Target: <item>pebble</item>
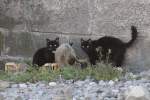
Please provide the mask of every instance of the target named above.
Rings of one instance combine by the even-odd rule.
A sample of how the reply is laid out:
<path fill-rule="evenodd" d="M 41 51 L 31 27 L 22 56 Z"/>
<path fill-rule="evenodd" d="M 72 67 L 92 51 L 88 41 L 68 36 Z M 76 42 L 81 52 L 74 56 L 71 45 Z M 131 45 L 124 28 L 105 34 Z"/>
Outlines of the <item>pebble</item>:
<path fill-rule="evenodd" d="M 57 85 L 56 82 L 51 82 L 50 81 L 49 86 L 53 87 Z"/>
<path fill-rule="evenodd" d="M 23 88 L 27 88 L 27 85 L 24 83 L 18 85 L 20 86 L 18 87 Z"/>
<path fill-rule="evenodd" d="M 140 86 L 144 87 L 150 94 L 150 80 L 145 79 L 146 76 L 145 76 L 140 79 L 136 79 L 130 80 L 132 79 L 127 79 L 127 77 L 125 77 L 125 80 L 121 80 L 115 81 L 112 80 L 108 81 L 101 80 L 97 82 L 92 81 L 94 80 L 88 79 L 87 79 L 83 81 L 80 80 L 76 81 L 71 80 L 67 80 L 63 82 L 50 82 L 47 84 L 46 82 L 28 83 L 11 84 L 11 87 L 9 81 L 8 83 L 5 81 L 0 81 L 0 88 L 3 88 L 4 90 L 5 91 L 0 91 L 0 100 L 44 100 L 54 100 L 52 99 L 59 100 L 103 100 L 124 100 L 124 94 L 128 89 L 129 88 L 133 88 L 133 86 Z M 130 73 L 128 73 L 133 76 L 135 75 Z M 144 75 L 149 75 L 150 73 L 148 73 Z"/>
<path fill-rule="evenodd" d="M 16 100 L 23 100 L 21 96 L 19 96 L 14 99 Z M 1 100 L 1 99 L 0 98 L 0 100 Z"/>
<path fill-rule="evenodd" d="M 10 82 L 4 81 L 0 81 L 0 90 L 3 90 L 10 87 L 11 86 Z"/>
<path fill-rule="evenodd" d="M 111 80 L 107 83 L 111 86 L 112 86 L 116 83 L 115 82 Z"/>
<path fill-rule="evenodd" d="M 79 81 L 75 82 L 75 86 L 76 85 L 80 87 L 83 86 L 84 82 L 85 81 Z"/>
<path fill-rule="evenodd" d="M 0 95 L 0 100 L 5 100 L 4 96 L 1 94 Z"/>
<path fill-rule="evenodd" d="M 89 85 L 94 86 L 98 85 L 94 82 L 90 82 Z"/>
<path fill-rule="evenodd" d="M 99 83 L 99 85 L 104 87 L 105 85 L 106 87 L 106 83 L 108 83 L 102 80 L 100 80 Z"/>
<path fill-rule="evenodd" d="M 18 84 L 13 84 L 12 83 L 11 88 L 18 88 Z"/>

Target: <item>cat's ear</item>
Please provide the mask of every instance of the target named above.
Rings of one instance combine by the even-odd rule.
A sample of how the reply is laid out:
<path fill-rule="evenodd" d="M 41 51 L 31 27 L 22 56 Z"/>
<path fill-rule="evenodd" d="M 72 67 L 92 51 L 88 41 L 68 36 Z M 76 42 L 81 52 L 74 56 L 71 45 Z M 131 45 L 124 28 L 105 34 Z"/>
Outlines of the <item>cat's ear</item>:
<path fill-rule="evenodd" d="M 46 42 L 50 42 L 50 38 L 49 40 L 47 37 Z"/>
<path fill-rule="evenodd" d="M 91 43 L 93 41 L 90 39 L 88 39 L 88 42 Z"/>
<path fill-rule="evenodd" d="M 93 41 L 90 39 L 88 39 L 88 41 Z"/>
<path fill-rule="evenodd" d="M 82 37 L 80 40 L 82 43 L 84 41 Z"/>
<path fill-rule="evenodd" d="M 56 37 L 55 41 L 56 40 L 58 43 L 59 41 L 59 37 Z"/>
<path fill-rule="evenodd" d="M 72 46 L 73 44 L 73 42 L 69 42 L 69 45 Z"/>

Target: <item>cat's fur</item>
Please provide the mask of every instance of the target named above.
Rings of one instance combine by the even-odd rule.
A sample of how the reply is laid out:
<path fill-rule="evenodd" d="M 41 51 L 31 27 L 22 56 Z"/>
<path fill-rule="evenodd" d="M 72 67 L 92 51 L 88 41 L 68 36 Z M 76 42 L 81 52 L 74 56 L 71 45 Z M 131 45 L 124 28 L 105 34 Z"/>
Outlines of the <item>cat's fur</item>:
<path fill-rule="evenodd" d="M 59 47 L 59 38 L 58 37 L 54 40 L 46 39 L 46 43 L 47 43 L 46 47 L 41 48 L 35 52 L 34 56 L 33 57 L 33 63 L 32 61 L 33 65 L 43 66 L 41 65 L 44 65 L 46 63 L 54 63 L 55 62 L 55 58 L 54 53 L 57 47 Z"/>
<path fill-rule="evenodd" d="M 98 53 L 96 51 L 95 47 L 94 49 L 92 43 L 90 39 L 86 40 L 83 40 L 81 37 L 81 47 L 86 54 L 87 52 L 88 57 L 89 55 L 89 60 L 92 65 L 95 65 L 96 64 L 96 60 L 98 60 L 98 55 L 97 57 Z"/>
<path fill-rule="evenodd" d="M 90 63 L 93 65 L 97 64 L 96 63 L 96 59 L 97 60 L 99 59 L 98 52 L 97 53 L 96 48 L 101 47 L 101 57 L 102 55 L 101 59 L 102 61 L 103 59 L 104 63 L 107 57 L 109 52 L 109 61 L 114 65 L 112 66 L 116 66 L 118 67 L 122 65 L 123 63 L 125 53 L 127 48 L 131 46 L 134 42 L 136 40 L 137 36 L 138 33 L 136 28 L 135 26 L 131 26 L 131 32 L 132 30 L 131 36 L 132 34 L 132 38 L 129 42 L 125 43 L 119 39 L 114 37 L 109 36 L 105 36 L 97 40 L 94 40 L 94 41 L 90 39 L 89 40 L 85 40 L 81 39 L 81 47 L 88 55 L 90 59 Z"/>
<path fill-rule="evenodd" d="M 75 63 L 76 59 L 76 54 L 73 48 L 71 47 L 72 43 L 68 44 L 69 43 L 63 43 L 65 44 L 61 44 L 56 50 L 55 55 L 55 59 L 56 63 L 57 63 L 62 66 L 67 65 L 73 65 Z"/>

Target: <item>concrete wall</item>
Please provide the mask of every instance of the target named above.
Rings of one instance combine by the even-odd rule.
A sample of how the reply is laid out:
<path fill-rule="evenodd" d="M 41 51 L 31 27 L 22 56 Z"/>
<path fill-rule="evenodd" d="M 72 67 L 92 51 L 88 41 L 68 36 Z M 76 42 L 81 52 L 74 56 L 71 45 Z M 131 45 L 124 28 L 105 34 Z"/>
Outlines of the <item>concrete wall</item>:
<path fill-rule="evenodd" d="M 125 42 L 129 41 L 131 36 L 130 33 L 130 26 L 134 25 L 138 27 L 139 35 L 138 39 L 133 47 L 129 48 L 126 54 L 125 66 L 133 66 L 144 69 L 150 67 L 150 30 L 150 0 L 0 0 L 0 49 L 1 59 L 9 58 L 13 59 L 20 58 L 31 58 L 35 51 L 39 48 L 45 46 L 45 38 L 50 38 L 52 39 L 57 36 L 61 37 L 61 41 L 66 42 L 70 40 L 74 41 L 77 54 L 81 57 L 86 54 L 79 48 L 80 46 L 80 42 L 79 40 L 81 37 L 86 38 L 91 38 L 96 39 L 106 35 L 113 36 L 119 38 Z"/>

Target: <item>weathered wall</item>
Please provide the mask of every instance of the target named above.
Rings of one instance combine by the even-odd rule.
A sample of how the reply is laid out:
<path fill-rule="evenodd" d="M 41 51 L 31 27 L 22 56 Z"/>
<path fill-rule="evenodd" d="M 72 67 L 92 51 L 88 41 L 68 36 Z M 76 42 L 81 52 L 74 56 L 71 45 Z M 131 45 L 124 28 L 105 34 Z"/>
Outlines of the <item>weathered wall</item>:
<path fill-rule="evenodd" d="M 138 40 L 133 47 L 129 48 L 126 54 L 126 58 L 125 65 L 132 66 L 136 66 L 140 68 L 145 68 L 150 67 L 150 32 L 149 34 L 150 26 L 150 0 L 0 0 L 0 46 L 1 58 L 14 57 L 14 58 L 21 57 L 32 57 L 33 53 L 39 48 L 45 46 L 45 38 L 52 38 L 57 36 L 61 37 L 61 41 L 65 42 L 70 39 L 76 43 L 75 47 L 78 54 L 82 54 L 83 52 L 80 48 L 80 42 L 79 40 L 81 37 L 86 38 L 90 37 L 94 39 L 107 35 L 114 36 L 119 38 L 126 42 L 130 39 L 130 26 L 134 25 L 138 27 L 139 35 Z"/>

